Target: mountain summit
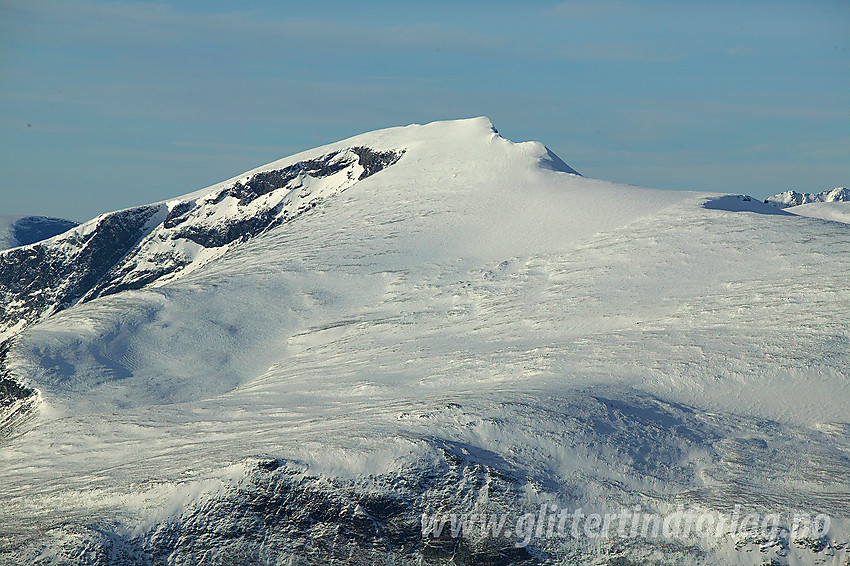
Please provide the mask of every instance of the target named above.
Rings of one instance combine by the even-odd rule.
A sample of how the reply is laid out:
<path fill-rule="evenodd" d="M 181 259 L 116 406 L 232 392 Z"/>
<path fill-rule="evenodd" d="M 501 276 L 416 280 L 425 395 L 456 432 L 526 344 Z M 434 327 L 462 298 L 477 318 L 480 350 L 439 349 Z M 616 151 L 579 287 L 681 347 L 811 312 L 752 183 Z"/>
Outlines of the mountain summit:
<path fill-rule="evenodd" d="M 535 143 L 515 145 L 500 138 L 487 118 L 389 129 L 355 137 L 266 165 L 217 185 L 173 200 L 101 215 L 57 239 L 7 254 L 0 262 L 0 280 L 5 281 L 5 303 L 18 308 L 5 308 L 0 316 L 0 332 L 21 328 L 21 321 L 31 322 L 80 302 L 123 291 L 163 283 L 223 255 L 233 245 L 248 240 L 279 225 L 290 222 L 312 208 L 399 161 L 410 147 L 415 159 L 447 160 L 461 158 L 473 160 L 491 152 L 493 142 L 508 144 L 514 161 L 525 160 L 555 171 L 578 174 L 547 148 Z M 35 285 L 41 290 L 39 300 L 24 299 Z M 58 233 L 75 226 L 66 222 Z"/>

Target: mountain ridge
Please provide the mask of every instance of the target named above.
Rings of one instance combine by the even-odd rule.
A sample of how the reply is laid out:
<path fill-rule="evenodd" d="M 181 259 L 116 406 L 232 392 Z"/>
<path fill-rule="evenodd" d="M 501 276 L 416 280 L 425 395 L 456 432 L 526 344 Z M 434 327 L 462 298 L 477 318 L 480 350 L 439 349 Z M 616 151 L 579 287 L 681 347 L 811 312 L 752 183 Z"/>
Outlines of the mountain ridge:
<path fill-rule="evenodd" d="M 403 153 L 373 152 L 367 148 L 355 147 L 343 153 L 335 151 L 316 159 L 301 161 L 282 169 L 269 169 L 240 176 L 235 182 L 220 189 L 220 184 L 204 190 L 204 197 L 171 199 L 165 202 L 103 214 L 68 233 L 16 249 L 0 252 L 0 280 L 6 281 L 0 316 L 0 335 L 21 329 L 20 321 L 33 322 L 81 301 L 85 302 L 99 296 L 140 288 L 184 269 L 195 261 L 224 253 L 228 244 L 245 240 L 295 217 L 330 196 L 394 163 Z M 311 189 L 309 182 L 344 173 L 337 186 Z M 40 301 L 23 300 L 34 285 L 42 291 Z M 229 205 L 230 212 L 216 216 L 217 211 Z"/>
<path fill-rule="evenodd" d="M 785 208 L 814 203 L 823 202 L 845 202 L 850 201 L 850 189 L 843 187 L 837 187 L 830 190 L 826 190 L 819 193 L 802 193 L 791 190 L 776 194 L 766 198 L 764 202 L 778 208 Z"/>
<path fill-rule="evenodd" d="M 274 161 L 217 184 L 171 199 L 103 214 L 74 228 L 74 232 L 41 240 L 37 246 L 5 253 L 0 249 L 0 280 L 16 282 L 4 288 L 0 311 L 0 341 L 21 330 L 24 326 L 76 303 L 123 290 L 137 289 L 180 274 L 192 266 L 209 261 L 225 252 L 229 244 L 247 239 L 292 219 L 331 196 L 395 163 L 406 152 L 404 148 L 380 149 L 387 139 L 402 138 L 411 130 L 433 128 L 437 125 L 451 124 L 464 135 L 498 136 L 498 132 L 487 117 L 390 128 L 356 136 Z M 538 154 L 541 165 L 551 170 L 580 175 L 556 155 L 536 142 L 525 142 L 525 146 Z M 39 299 L 24 306 L 25 292 L 34 286 L 42 290 Z M 334 186 L 325 186 L 318 180 L 340 175 Z M 81 271 L 69 272 L 67 265 L 84 263 Z M 376 150 L 356 145 L 363 141 L 377 145 Z M 71 280 L 82 281 L 71 286 Z"/>

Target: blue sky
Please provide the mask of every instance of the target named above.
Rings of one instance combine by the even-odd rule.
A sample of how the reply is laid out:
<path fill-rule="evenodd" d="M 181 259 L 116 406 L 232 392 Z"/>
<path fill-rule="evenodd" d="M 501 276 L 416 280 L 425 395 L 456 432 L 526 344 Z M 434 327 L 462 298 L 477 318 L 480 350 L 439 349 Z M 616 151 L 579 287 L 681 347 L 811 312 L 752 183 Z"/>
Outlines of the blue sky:
<path fill-rule="evenodd" d="M 139 2 L 0 0 L 0 214 L 46 214 L 84 220 L 106 211 L 155 201 L 190 192 L 294 152 L 383 127 L 486 114 L 509 140 L 540 140 L 586 176 L 653 187 L 753 194 L 761 198 L 787 189 L 814 192 L 850 184 L 850 3 L 846 0 L 698 2 L 600 0 L 571 2 L 315 2 Z"/>

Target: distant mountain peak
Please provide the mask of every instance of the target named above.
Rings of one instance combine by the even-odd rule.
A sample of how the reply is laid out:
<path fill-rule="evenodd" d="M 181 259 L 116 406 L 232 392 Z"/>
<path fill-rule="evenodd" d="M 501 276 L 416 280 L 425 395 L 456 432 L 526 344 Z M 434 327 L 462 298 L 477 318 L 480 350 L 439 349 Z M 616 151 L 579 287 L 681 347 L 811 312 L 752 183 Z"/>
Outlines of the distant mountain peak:
<path fill-rule="evenodd" d="M 827 190 L 820 193 L 802 193 L 791 190 L 768 197 L 764 202 L 778 208 L 785 208 L 807 204 L 821 202 L 845 202 L 850 201 L 850 189 L 843 187 L 837 187 L 831 190 Z"/>
<path fill-rule="evenodd" d="M 76 227 L 78 223 L 67 219 L 41 216 L 28 216 L 0 215 L 0 250 L 28 245 L 53 237 Z"/>

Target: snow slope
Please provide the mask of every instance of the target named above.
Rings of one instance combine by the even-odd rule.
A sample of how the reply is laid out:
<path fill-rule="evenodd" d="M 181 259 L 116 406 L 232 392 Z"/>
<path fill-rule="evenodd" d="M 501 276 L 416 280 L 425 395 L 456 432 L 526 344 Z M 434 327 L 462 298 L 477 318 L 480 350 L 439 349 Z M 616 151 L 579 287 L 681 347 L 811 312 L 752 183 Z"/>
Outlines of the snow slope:
<path fill-rule="evenodd" d="M 79 302 L 85 302 L 101 296 L 161 283 L 221 256 L 232 244 L 243 241 L 290 220 L 324 200 L 397 161 L 402 152 L 376 152 L 364 147 L 348 147 L 329 152 L 319 157 L 286 164 L 279 162 L 203 191 L 199 194 L 102 215 L 63 234 L 0 256 L 0 280 L 6 283 L 2 291 L 3 307 L 0 311 L 0 340 L 17 332 L 23 322 L 34 322 Z"/>
<path fill-rule="evenodd" d="M 820 202 L 801 205 L 791 207 L 784 209 L 788 212 L 797 215 L 850 224 L 850 202 L 831 201 L 829 202 Z"/>
<path fill-rule="evenodd" d="M 177 563 L 311 561 L 474 563 L 611 562 L 739 563 L 844 564 L 850 512 L 850 324 L 850 235 L 844 226 L 786 214 L 766 214 L 719 195 L 649 190 L 582 178 L 538 142 L 513 143 L 499 136 L 486 118 L 378 130 L 291 157 L 207 189 L 156 206 L 123 256 L 73 302 L 42 301 L 28 328 L 14 326 L 4 367 L 9 376 L 37 390 L 36 407 L 7 430 L 0 455 L 3 541 L 0 550 L 11 563 L 158 561 Z M 535 539 L 526 547 L 504 537 L 497 541 L 427 542 L 417 530 L 423 510 L 533 512 L 543 504 L 602 510 L 631 506 L 665 513 L 679 503 L 724 513 L 738 504 L 761 513 L 800 509 L 833 517 L 828 537 L 782 545 L 740 535 L 676 543 L 644 539 Z M 302 189 L 291 181 L 240 206 L 232 189 L 262 173 L 338 159 L 341 178 L 317 174 L 304 185 L 323 197 L 290 217 L 279 215 Z M 182 218 L 214 239 L 236 223 L 273 212 L 275 220 L 182 263 L 172 259 L 190 248 L 165 222 Z M 387 157 L 379 171 L 365 177 L 351 147 Z M 75 274 L 80 252 L 58 238 L 44 246 L 67 250 Z M 162 264 L 180 267 L 147 280 Z M 247 208 L 259 198 L 276 199 L 274 204 Z M 97 234 L 104 220 L 80 228 Z"/>

